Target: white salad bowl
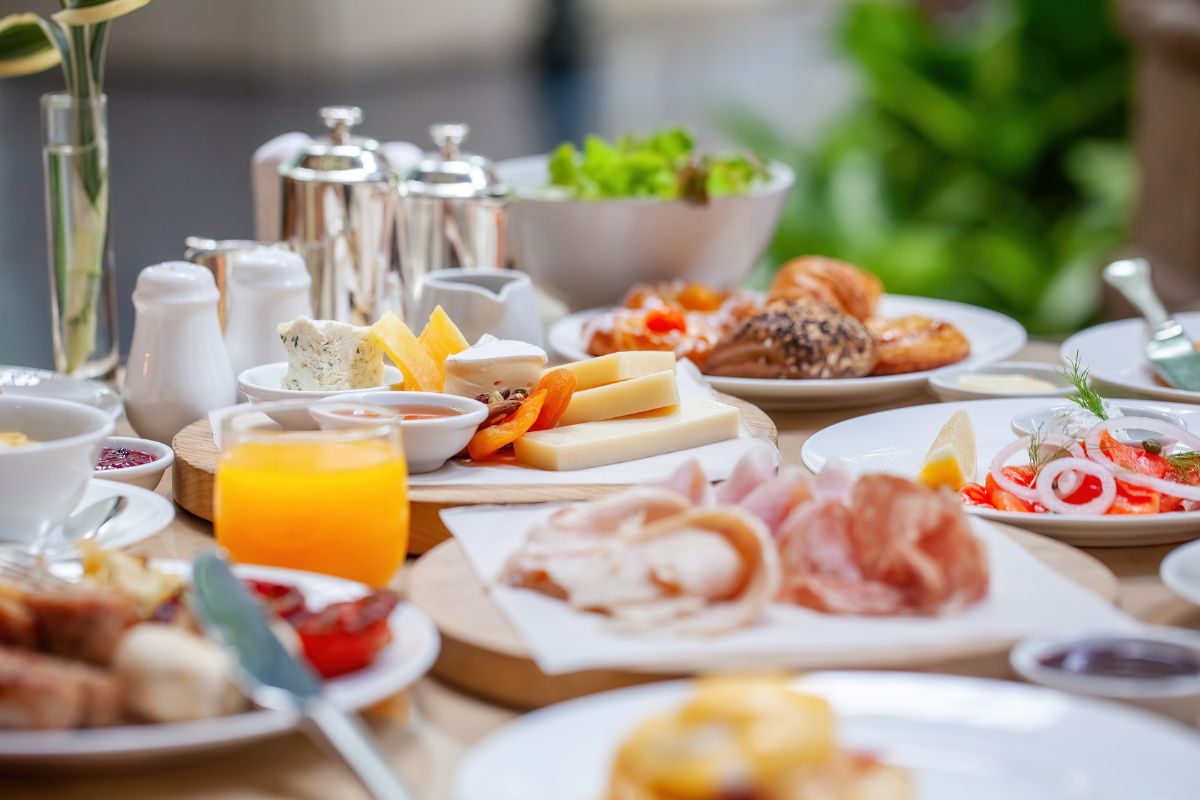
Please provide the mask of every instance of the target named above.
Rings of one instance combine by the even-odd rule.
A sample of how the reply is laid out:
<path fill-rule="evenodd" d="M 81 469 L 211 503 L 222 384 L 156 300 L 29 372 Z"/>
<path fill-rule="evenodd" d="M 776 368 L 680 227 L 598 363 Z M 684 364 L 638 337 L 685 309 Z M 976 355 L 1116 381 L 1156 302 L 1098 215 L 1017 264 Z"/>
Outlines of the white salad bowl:
<path fill-rule="evenodd" d="M 432 472 L 441 468 L 447 460 L 464 449 L 479 426 L 487 417 L 487 406 L 475 399 L 439 393 L 396 391 L 354 393 L 324 400 L 315 404 L 309 412 L 323 430 L 378 424 L 380 419 L 336 413 L 365 405 L 381 406 L 389 410 L 389 414 L 398 414 L 401 407 L 433 406 L 451 409 L 459 413 L 452 416 L 425 419 L 407 420 L 394 416 L 392 421 L 400 427 L 405 457 L 411 474 Z"/>
<path fill-rule="evenodd" d="M 287 372 L 287 362 L 276 362 L 249 368 L 238 375 L 238 387 L 252 404 L 273 402 L 283 400 L 302 400 L 317 401 L 328 398 L 341 397 L 377 388 L 382 389 L 402 383 L 403 377 L 398 369 L 390 365 L 384 365 L 384 383 L 377 387 L 327 391 L 313 391 L 285 389 L 282 385 Z M 311 430 L 317 427 L 310 415 L 303 409 L 269 414 L 273 420 L 288 430 Z"/>
<path fill-rule="evenodd" d="M 714 197 L 705 205 L 651 198 L 575 199 L 549 186 L 546 156 L 531 156 L 497 163 L 497 172 L 513 193 L 508 219 L 508 236 L 517 267 L 529 273 L 536 284 L 575 310 L 614 304 L 636 283 L 679 279 L 724 288 L 736 285 L 747 275 L 769 244 L 795 176 L 791 168 L 779 162 L 769 162 L 767 179 L 744 194 Z"/>
<path fill-rule="evenodd" d="M 89 483 L 104 439 L 113 432 L 114 424 L 110 413 L 91 406 L 57 399 L 25 397 L 0 397 L 0 432 L 17 432 L 29 437 L 33 443 L 11 447 L 0 446 L 0 542 L 29 544 L 55 530 L 78 504 Z"/>
<path fill-rule="evenodd" d="M 128 484 L 151 490 L 156 489 L 166 471 L 174 462 L 174 453 L 171 447 L 154 440 L 132 437 L 110 436 L 103 443 L 104 447 L 123 448 L 145 452 L 154 456 L 154 460 L 145 464 L 104 470 L 94 469 L 94 478 Z"/>

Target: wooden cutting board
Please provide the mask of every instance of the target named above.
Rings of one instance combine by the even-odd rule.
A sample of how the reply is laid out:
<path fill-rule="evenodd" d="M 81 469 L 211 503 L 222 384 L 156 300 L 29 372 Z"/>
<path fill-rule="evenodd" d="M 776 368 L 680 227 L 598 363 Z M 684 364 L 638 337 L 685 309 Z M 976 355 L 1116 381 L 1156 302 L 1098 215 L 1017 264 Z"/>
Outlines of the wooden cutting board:
<path fill-rule="evenodd" d="M 410 486 L 411 519 L 409 545 L 410 553 L 421 554 L 450 537 L 438 513 L 445 508 L 467 505 L 498 503 L 509 504 L 570 501 L 592 499 L 625 487 L 618 485 L 577 484 L 539 484 L 525 485 Z M 173 480 L 175 500 L 184 509 L 206 520 L 212 521 L 212 502 L 215 471 L 219 456 L 208 419 L 202 419 L 181 430 L 172 441 L 174 451 Z M 739 409 L 744 423 L 753 436 L 775 443 L 778 437 L 775 425 L 762 410 L 742 400 L 718 393 L 717 398 Z M 536 470 L 530 470 L 532 479 L 536 481 Z"/>
<path fill-rule="evenodd" d="M 536 708 L 591 693 L 674 677 L 679 675 L 609 669 L 587 670 L 552 676 L 541 671 L 529 655 L 524 644 L 489 598 L 458 543 L 452 540 L 439 544 L 411 565 L 404 576 L 407 597 L 432 617 L 442 635 L 441 650 L 432 672 L 446 682 L 489 701 L 520 709 Z M 1005 678 L 1011 677 L 1007 659 L 1011 641 L 901 649 L 884 656 L 853 651 L 821 655 L 794 664 L 795 669 L 904 669 Z M 1117 577 L 1094 557 L 1055 540 L 1004 525 L 996 526 L 1056 571 L 1107 600 L 1115 601 L 1119 587 Z"/>

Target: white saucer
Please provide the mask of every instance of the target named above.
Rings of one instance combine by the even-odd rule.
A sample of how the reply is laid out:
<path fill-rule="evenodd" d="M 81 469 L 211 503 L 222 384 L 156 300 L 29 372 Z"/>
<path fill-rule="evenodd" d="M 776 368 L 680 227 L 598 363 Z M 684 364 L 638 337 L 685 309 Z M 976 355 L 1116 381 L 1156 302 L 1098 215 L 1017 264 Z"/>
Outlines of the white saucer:
<path fill-rule="evenodd" d="M 1144 354 L 1144 347 L 1147 341 L 1146 322 L 1140 318 L 1132 318 L 1098 325 L 1075 334 L 1064 342 L 1060 351 L 1064 360 L 1070 362 L 1078 354 L 1082 365 L 1088 368 L 1093 379 L 1144 397 L 1200 404 L 1200 393 L 1168 387 L 1161 383 L 1150 368 Z M 1189 312 L 1175 315 L 1192 339 L 1200 338 L 1200 312 Z"/>
<path fill-rule="evenodd" d="M 83 497 L 76 510 L 109 497 L 124 496 L 129 504 L 94 541 L 105 549 L 121 549 L 142 541 L 154 535 L 171 523 L 175 515 L 174 504 L 161 494 L 129 484 L 93 478 L 89 483 Z M 68 551 L 51 557 L 60 558 L 75 558 L 75 552 Z M 51 546 L 54 547 L 54 539 L 50 538 Z"/>

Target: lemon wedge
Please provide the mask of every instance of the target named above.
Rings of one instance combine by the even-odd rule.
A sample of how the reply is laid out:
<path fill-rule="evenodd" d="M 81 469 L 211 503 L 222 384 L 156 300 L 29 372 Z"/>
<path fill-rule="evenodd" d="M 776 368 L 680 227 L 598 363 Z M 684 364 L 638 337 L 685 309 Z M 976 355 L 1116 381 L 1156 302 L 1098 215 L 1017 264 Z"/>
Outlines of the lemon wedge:
<path fill-rule="evenodd" d="M 956 411 L 944 424 L 932 443 L 916 479 L 920 483 L 936 489 L 945 487 L 957 491 L 966 483 L 974 481 L 976 472 L 976 444 L 974 430 L 969 417 L 965 411 Z"/>

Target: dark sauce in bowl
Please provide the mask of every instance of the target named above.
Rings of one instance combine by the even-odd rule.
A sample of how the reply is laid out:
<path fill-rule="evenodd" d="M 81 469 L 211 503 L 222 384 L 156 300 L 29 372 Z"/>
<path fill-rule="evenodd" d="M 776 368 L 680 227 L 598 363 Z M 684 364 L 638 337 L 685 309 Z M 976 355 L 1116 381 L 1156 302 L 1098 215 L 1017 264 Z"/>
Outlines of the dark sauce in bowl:
<path fill-rule="evenodd" d="M 109 447 L 105 446 L 102 450 L 95 468 L 98 472 L 144 465 L 155 461 L 158 457 L 153 454 L 142 451 L 119 447 Z"/>
<path fill-rule="evenodd" d="M 1037 662 L 1043 667 L 1082 675 L 1111 678 L 1158 679 L 1200 677 L 1200 649 L 1166 641 L 1147 639 L 1123 638 L 1087 640 L 1069 646 L 1062 650 L 1042 656 Z"/>

